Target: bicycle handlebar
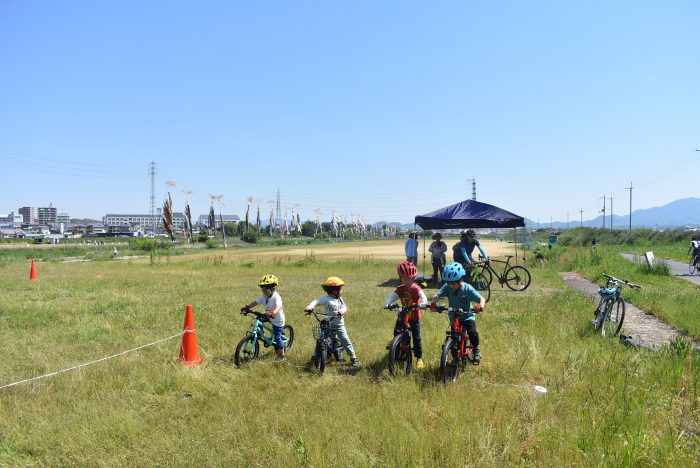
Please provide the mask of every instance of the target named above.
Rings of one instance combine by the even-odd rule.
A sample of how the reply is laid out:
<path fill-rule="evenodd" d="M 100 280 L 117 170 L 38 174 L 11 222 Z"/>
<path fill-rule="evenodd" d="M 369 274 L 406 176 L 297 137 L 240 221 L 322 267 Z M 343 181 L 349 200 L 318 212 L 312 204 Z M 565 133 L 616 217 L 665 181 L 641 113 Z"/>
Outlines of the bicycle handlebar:
<path fill-rule="evenodd" d="M 425 304 L 415 305 L 407 307 L 403 307 L 400 305 L 395 303 L 389 305 L 385 307 L 385 309 L 392 310 L 399 308 L 400 308 L 405 311 L 415 308 L 424 310 L 429 308 L 429 304 Z"/>
<path fill-rule="evenodd" d="M 622 285 L 626 285 L 631 288 L 634 289 L 641 289 L 643 288 L 639 285 L 632 283 L 628 280 L 624 279 L 619 279 L 613 276 L 607 274 L 603 274 L 604 277 L 608 279 L 609 282 L 618 283 L 616 284 Z"/>
<path fill-rule="evenodd" d="M 324 313 L 318 312 L 312 310 L 310 311 L 305 311 L 306 315 L 313 315 L 315 319 L 319 322 L 327 321 L 330 322 L 343 316 L 339 313 L 334 316 L 330 318 Z M 321 317 L 323 318 L 318 318 Z"/>
<path fill-rule="evenodd" d="M 454 309 L 447 307 L 442 306 L 438 306 L 435 311 L 436 312 L 438 313 L 442 313 L 446 311 L 451 311 L 456 313 L 457 314 L 472 313 L 476 313 L 475 314 L 480 312 L 484 309 L 478 310 L 476 308 L 470 309 L 466 311 L 463 309 Z"/>

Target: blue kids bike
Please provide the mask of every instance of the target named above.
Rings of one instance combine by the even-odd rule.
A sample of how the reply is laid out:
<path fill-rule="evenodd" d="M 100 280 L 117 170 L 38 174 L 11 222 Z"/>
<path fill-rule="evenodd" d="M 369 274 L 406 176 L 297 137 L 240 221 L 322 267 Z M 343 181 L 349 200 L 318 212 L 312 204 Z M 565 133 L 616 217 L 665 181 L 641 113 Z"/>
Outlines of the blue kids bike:
<path fill-rule="evenodd" d="M 312 311 L 309 311 L 305 314 L 314 316 L 318 323 L 312 327 L 312 335 L 316 342 L 312 361 L 314 366 L 320 373 L 324 373 L 326 366 L 329 354 L 333 355 L 337 361 L 341 361 L 345 353 L 345 348 L 341 343 L 337 335 L 337 330 L 332 327 L 332 322 L 341 317 L 337 315 L 329 319 L 325 314 Z"/>
<path fill-rule="evenodd" d="M 233 358 L 233 362 L 235 366 L 239 367 L 258 358 L 260 346 L 260 342 L 266 348 L 274 345 L 274 339 L 272 326 L 268 324 L 269 320 L 265 313 L 260 313 L 250 310 L 245 310 L 240 313 L 245 316 L 250 314 L 255 316 L 251 329 L 246 335 L 237 345 Z M 294 329 L 289 325 L 283 326 L 283 334 L 282 339 L 286 353 L 292 346 L 294 338 Z"/>
<path fill-rule="evenodd" d="M 605 274 L 603 275 L 607 280 L 606 285 L 599 289 L 600 300 L 594 313 L 595 318 L 592 322 L 595 332 L 599 331 L 604 338 L 608 334 L 615 337 L 621 329 L 625 315 L 625 302 L 621 296 L 622 287 L 626 285 L 632 289 L 641 289 L 641 286 L 632 283 L 627 280 L 619 279 L 609 275 Z"/>
<path fill-rule="evenodd" d="M 397 319 L 397 333 L 392 340 L 388 347 L 389 351 L 388 358 L 388 367 L 391 375 L 395 377 L 402 372 L 406 375 L 410 374 L 412 370 L 413 349 L 411 344 L 412 340 L 412 336 L 409 320 L 410 313 L 415 309 L 420 309 L 424 310 L 428 307 L 426 303 L 419 306 L 402 307 L 397 304 L 392 304 L 386 307 L 388 310 L 399 309 Z"/>

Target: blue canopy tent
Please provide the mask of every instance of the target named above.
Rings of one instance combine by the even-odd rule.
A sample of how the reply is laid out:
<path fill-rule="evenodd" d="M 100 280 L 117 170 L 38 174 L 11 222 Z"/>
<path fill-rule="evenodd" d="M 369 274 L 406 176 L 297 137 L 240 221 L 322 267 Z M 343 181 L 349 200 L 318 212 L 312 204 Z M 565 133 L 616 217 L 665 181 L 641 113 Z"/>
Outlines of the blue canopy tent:
<path fill-rule="evenodd" d="M 516 228 L 516 236 L 518 227 L 525 227 L 524 218 L 495 206 L 473 200 L 467 200 L 415 217 L 414 223 L 424 230 L 431 229 L 457 229 L 480 228 Z M 424 238 L 424 269 L 425 267 L 425 236 Z M 517 261 L 517 243 L 516 245 L 516 263 Z"/>

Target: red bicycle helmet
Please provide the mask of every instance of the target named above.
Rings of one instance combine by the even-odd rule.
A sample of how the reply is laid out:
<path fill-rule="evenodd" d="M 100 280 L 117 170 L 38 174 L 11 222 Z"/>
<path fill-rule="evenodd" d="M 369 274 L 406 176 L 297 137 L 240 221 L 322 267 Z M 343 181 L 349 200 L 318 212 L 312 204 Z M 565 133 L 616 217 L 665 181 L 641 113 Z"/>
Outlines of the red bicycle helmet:
<path fill-rule="evenodd" d="M 409 278 L 414 279 L 417 275 L 417 269 L 415 265 L 410 262 L 402 262 L 398 265 L 397 270 L 398 276 L 404 278 Z"/>

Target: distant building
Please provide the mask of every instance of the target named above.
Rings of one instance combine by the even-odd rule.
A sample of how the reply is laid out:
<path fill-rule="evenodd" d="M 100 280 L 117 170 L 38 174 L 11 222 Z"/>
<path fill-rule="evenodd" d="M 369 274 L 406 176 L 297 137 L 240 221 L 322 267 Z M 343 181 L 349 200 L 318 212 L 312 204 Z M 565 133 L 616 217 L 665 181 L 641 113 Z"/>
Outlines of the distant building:
<path fill-rule="evenodd" d="M 37 218 L 38 224 L 43 225 L 53 225 L 57 223 L 57 209 L 50 204 L 49 207 L 41 207 L 37 208 Z"/>
<path fill-rule="evenodd" d="M 224 223 L 230 223 L 228 222 L 237 223 L 241 221 L 238 215 L 220 215 L 223 219 Z M 209 215 L 200 215 L 196 224 L 209 227 Z M 219 229 L 221 228 L 221 219 L 219 214 L 215 215 L 216 224 L 216 228 Z"/>
<path fill-rule="evenodd" d="M 23 216 L 23 223 L 28 225 L 37 224 L 37 210 L 33 207 L 22 207 L 18 209 L 18 213 Z"/>
<path fill-rule="evenodd" d="M 24 238 L 25 234 L 23 230 L 18 228 L 0 228 L 0 239 L 5 238 Z"/>
<path fill-rule="evenodd" d="M 21 227 L 23 223 L 23 216 L 20 214 L 15 214 L 13 211 L 8 214 L 0 214 L 0 227 L 5 228 L 10 228 Z"/>
<path fill-rule="evenodd" d="M 58 213 L 57 216 L 57 222 L 58 224 L 63 223 L 67 225 L 70 221 L 70 217 L 69 214 L 64 212 L 65 213 Z"/>
<path fill-rule="evenodd" d="M 143 214 L 106 214 L 103 218 L 104 227 L 108 229 L 111 227 L 136 227 L 145 231 L 153 228 L 162 229 L 163 224 L 161 215 L 152 216 Z M 174 212 L 173 215 L 173 225 L 175 229 L 184 229 L 185 225 L 185 217 L 183 213 Z"/>

